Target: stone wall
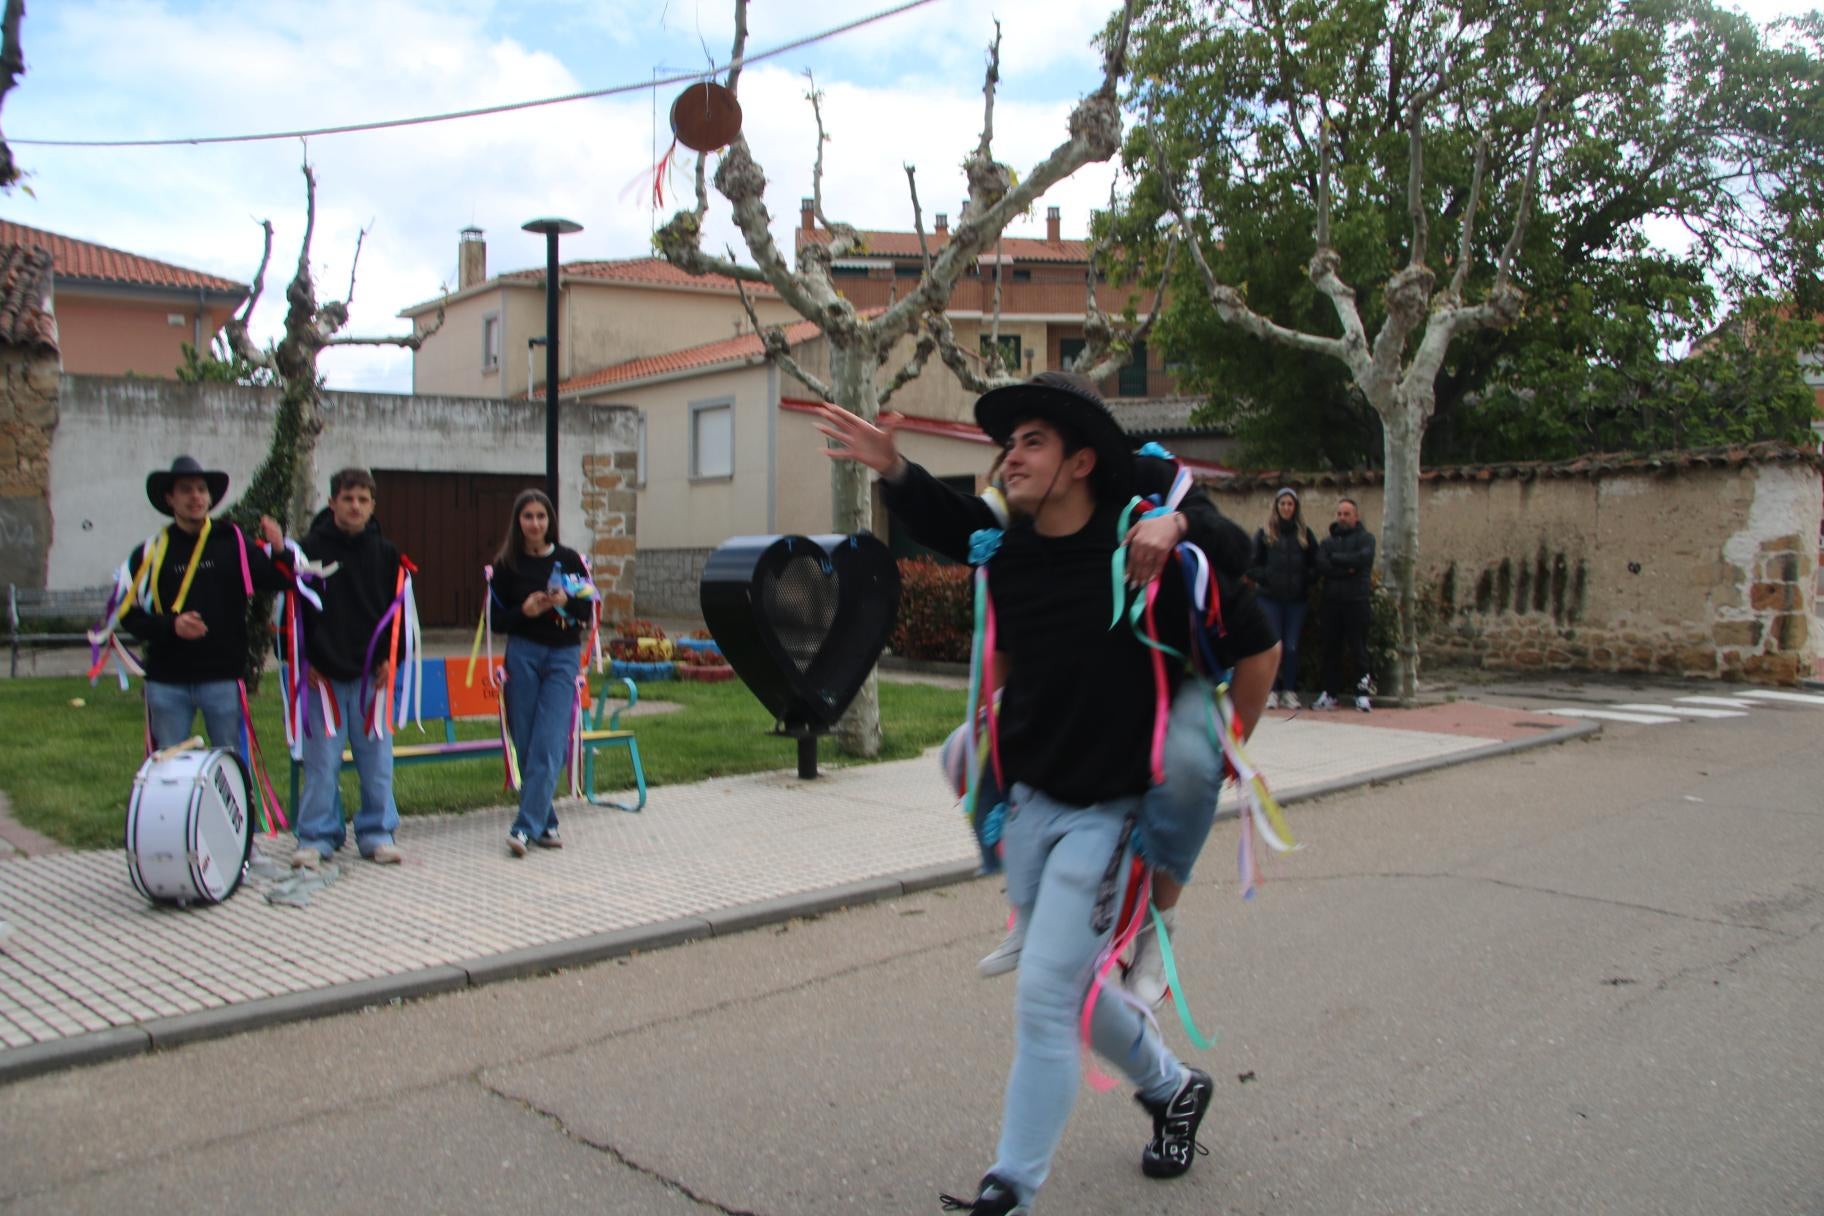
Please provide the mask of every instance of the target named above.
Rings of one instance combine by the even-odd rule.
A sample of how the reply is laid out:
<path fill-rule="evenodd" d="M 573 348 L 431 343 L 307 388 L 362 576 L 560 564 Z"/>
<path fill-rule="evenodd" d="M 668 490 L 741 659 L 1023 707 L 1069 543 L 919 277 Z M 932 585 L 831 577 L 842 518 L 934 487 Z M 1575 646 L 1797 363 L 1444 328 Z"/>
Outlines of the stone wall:
<path fill-rule="evenodd" d="M 605 622 L 628 619 L 634 615 L 637 580 L 635 555 L 638 496 L 632 484 L 637 475 L 638 452 L 629 450 L 594 454 L 584 456 L 582 505 L 591 538 L 589 556 L 592 575 L 601 593 L 602 616 Z"/>
<path fill-rule="evenodd" d="M 55 350 L 28 348 L 0 344 L 0 583 L 35 588 L 45 587 L 52 533 L 49 499 L 51 446 L 58 419 L 59 360 Z"/>
<path fill-rule="evenodd" d="M 708 548 L 640 550 L 634 592 L 638 615 L 645 617 L 701 617 L 700 584 L 703 571 L 712 550 Z"/>
<path fill-rule="evenodd" d="M 1422 484 L 1420 504 L 1420 622 L 1424 661 L 1518 670 L 1553 669 L 1658 673 L 1788 683 L 1811 673 L 1820 648 L 1817 561 L 1824 488 L 1815 454 L 1759 446 L 1752 449 L 1498 468 L 1431 470 Z M 1369 530 L 1381 534 L 1382 489 L 1376 476 L 1286 476 L 1302 494 L 1307 521 L 1321 539 L 1343 494 L 1356 498 Z M 1220 509 L 1252 532 L 1265 523 L 1278 480 L 1248 477 L 1209 486 Z"/>

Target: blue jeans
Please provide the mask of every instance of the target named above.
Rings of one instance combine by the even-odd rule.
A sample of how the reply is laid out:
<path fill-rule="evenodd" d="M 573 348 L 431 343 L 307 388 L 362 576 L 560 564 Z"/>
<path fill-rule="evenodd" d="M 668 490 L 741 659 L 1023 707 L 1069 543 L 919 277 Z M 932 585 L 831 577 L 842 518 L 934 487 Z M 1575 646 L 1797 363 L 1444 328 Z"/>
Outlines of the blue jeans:
<path fill-rule="evenodd" d="M 568 749 L 580 658 L 580 644 L 554 647 L 514 635 L 508 639 L 504 662 L 507 725 L 520 763 L 521 783 L 519 810 L 511 829 L 534 841 L 558 823 L 552 800 Z"/>
<path fill-rule="evenodd" d="M 1282 648 L 1280 663 L 1273 688 L 1273 692 L 1296 692 L 1298 671 L 1298 644 L 1308 611 L 1308 600 L 1285 601 L 1261 594 L 1258 602 L 1279 635 Z"/>
<path fill-rule="evenodd" d="M 360 854 L 368 857 L 378 846 L 392 842 L 400 818 L 393 797 L 393 758 L 390 734 L 376 739 L 364 731 L 359 681 L 329 681 L 330 692 L 340 714 L 341 726 L 332 737 L 323 725 L 322 685 L 314 678 L 308 686 L 303 754 L 303 785 L 297 810 L 296 834 L 300 846 L 315 847 L 326 859 L 342 846 L 347 836 L 338 788 L 344 747 L 351 750 L 359 778 L 360 804 L 354 816 L 354 834 Z"/>
<path fill-rule="evenodd" d="M 1210 735 L 1211 689 L 1200 679 L 1187 674 L 1172 703 L 1164 754 L 1164 784 L 1154 786 L 1143 796 L 1138 835 L 1139 850 L 1148 863 L 1183 883 L 1189 883 L 1192 869 L 1212 827 L 1225 772 L 1220 749 Z"/>
<path fill-rule="evenodd" d="M 200 710 L 211 746 L 240 751 L 242 719 L 238 683 L 232 679 L 183 684 L 147 681 L 143 685 L 154 746 L 161 749 L 171 747 L 189 738 L 196 713 Z"/>
<path fill-rule="evenodd" d="M 1137 806 L 1137 796 L 1078 808 L 1063 804 L 1021 783 L 1014 785 L 1004 839 L 1008 893 L 1026 933 L 1017 980 L 1015 1057 L 1006 1088 L 1000 1141 L 993 1170 L 1028 1202 L 1044 1182 L 1081 1083 L 1077 1020 L 1092 979 L 1093 964 L 1113 932 L 1096 933 L 1091 923 L 1097 891 L 1118 842 L 1124 816 Z M 1182 1083 L 1184 1069 L 1143 1014 L 1111 992 L 1098 999 L 1091 1030 L 1093 1048 L 1151 1101 L 1167 1101 Z M 1118 872 L 1124 885 L 1130 860 L 1124 855 Z"/>

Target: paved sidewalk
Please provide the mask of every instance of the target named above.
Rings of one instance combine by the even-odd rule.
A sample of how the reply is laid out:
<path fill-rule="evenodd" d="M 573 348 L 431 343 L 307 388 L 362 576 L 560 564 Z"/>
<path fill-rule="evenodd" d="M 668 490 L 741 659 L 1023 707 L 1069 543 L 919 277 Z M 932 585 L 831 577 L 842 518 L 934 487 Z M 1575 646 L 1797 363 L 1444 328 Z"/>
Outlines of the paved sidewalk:
<path fill-rule="evenodd" d="M 560 803 L 566 848 L 514 860 L 503 846 L 510 810 L 407 819 L 400 834 L 406 864 L 380 868 L 342 851 L 337 881 L 312 893 L 307 907 L 281 906 L 264 898 L 282 869 L 264 864 L 226 904 L 183 911 L 151 906 L 134 892 L 118 849 L 0 861 L 0 1009 L 0 1080 L 289 1020 L 575 965 L 963 880 L 973 874 L 975 847 L 929 755 L 915 760 L 835 770 L 808 784 L 785 771 L 656 789 L 642 815 Z M 1268 714 L 1250 751 L 1285 802 L 1591 732 L 1597 727 L 1517 709 L 1457 703 L 1405 711 Z M 282 836 L 255 844 L 268 859 L 289 856 L 291 839 Z M 1210 863 L 1205 881 L 1229 881 L 1220 863 Z"/>

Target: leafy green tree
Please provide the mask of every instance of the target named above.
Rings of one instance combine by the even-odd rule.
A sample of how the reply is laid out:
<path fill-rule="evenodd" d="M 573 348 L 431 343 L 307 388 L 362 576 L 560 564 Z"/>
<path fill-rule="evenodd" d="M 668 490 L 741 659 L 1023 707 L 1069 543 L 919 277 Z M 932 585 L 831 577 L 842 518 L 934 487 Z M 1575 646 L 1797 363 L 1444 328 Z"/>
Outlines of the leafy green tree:
<path fill-rule="evenodd" d="M 1815 288 L 1824 169 L 1818 17 L 1768 33 L 1701 0 L 1531 0 L 1520 5 L 1432 0 L 1240 0 L 1220 5 L 1160 0 L 1136 30 L 1133 104 L 1147 119 L 1126 146 L 1134 189 L 1103 228 L 1137 263 L 1156 259 L 1181 235 L 1194 253 L 1159 329 L 1160 341 L 1213 396 L 1210 408 L 1272 463 L 1383 464 L 1387 471 L 1386 572 L 1403 600 L 1402 692 L 1417 679 L 1410 580 L 1417 553 L 1416 487 L 1421 446 L 1435 416 L 1447 442 L 1479 450 L 1549 438 L 1575 451 L 1616 380 L 1683 396 L 1686 431 L 1704 395 L 1678 387 L 1716 378 L 1726 342 L 1688 375 L 1668 374 L 1666 352 L 1707 327 L 1721 308 L 1756 292 L 1801 297 Z M 1679 224 L 1693 236 L 1688 252 L 1668 252 L 1653 240 L 1654 224 Z M 1557 418 L 1554 426 L 1487 425 L 1528 413 Z M 1790 420 L 1777 408 L 1766 421 L 1777 431 Z"/>

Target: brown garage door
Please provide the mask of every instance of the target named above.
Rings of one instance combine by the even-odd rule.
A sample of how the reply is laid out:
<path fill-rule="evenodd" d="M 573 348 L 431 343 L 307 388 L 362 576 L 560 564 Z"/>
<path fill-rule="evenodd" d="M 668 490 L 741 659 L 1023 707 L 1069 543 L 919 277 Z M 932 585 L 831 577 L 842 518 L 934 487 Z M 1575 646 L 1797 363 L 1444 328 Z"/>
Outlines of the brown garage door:
<path fill-rule="evenodd" d="M 420 616 L 425 627 L 472 627 L 481 610 L 483 587 L 482 569 L 493 557 L 502 538 L 514 498 L 525 488 L 542 488 L 542 477 L 534 474 L 447 473 L 376 469 L 377 516 L 386 535 L 419 566 L 416 586 Z"/>

